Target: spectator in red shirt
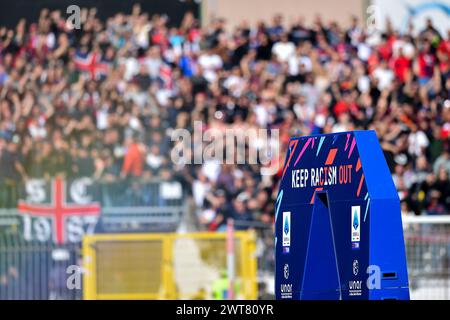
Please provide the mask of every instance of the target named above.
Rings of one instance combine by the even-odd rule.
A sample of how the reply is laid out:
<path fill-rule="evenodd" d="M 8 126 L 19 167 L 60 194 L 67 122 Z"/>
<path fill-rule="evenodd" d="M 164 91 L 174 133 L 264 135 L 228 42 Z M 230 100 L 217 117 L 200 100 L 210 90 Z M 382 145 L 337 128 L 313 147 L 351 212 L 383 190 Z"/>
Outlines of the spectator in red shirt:
<path fill-rule="evenodd" d="M 137 142 L 135 138 L 130 138 L 126 141 L 127 149 L 124 159 L 121 175 L 123 178 L 129 175 L 136 177 L 141 176 L 143 168 L 143 157 L 140 145 Z"/>
<path fill-rule="evenodd" d="M 436 63 L 436 59 L 435 55 L 431 51 L 431 43 L 427 40 L 423 40 L 423 50 L 421 50 L 417 58 L 417 73 L 419 77 L 419 85 L 426 85 L 433 76 Z"/>
<path fill-rule="evenodd" d="M 394 59 L 394 72 L 396 76 L 400 81 L 400 82 L 404 83 L 406 74 L 409 70 L 411 65 L 411 61 L 404 55 L 403 50 L 404 49 L 400 48 L 398 57 Z"/>
<path fill-rule="evenodd" d="M 358 109 L 357 106 L 354 101 L 351 94 L 348 92 L 344 92 L 343 95 L 342 99 L 337 102 L 334 107 L 333 110 L 337 119 L 342 113 L 352 112 Z"/>
<path fill-rule="evenodd" d="M 440 72 L 444 74 L 448 73 L 450 69 L 450 29 L 447 34 L 447 39 L 442 40 L 439 45 L 437 49 L 437 57 L 439 61 L 439 64 Z"/>

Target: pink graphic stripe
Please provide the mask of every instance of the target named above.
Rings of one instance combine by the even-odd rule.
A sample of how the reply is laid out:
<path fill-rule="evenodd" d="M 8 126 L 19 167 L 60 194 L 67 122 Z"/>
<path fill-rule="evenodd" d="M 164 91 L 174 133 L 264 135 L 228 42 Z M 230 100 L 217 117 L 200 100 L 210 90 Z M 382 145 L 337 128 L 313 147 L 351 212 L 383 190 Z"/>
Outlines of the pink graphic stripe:
<path fill-rule="evenodd" d="M 303 154 L 311 141 L 314 138 L 309 138 L 306 142 L 298 156 L 294 164 L 294 166 L 296 166 L 298 162 L 303 155 Z"/>
<path fill-rule="evenodd" d="M 298 144 L 298 140 L 293 140 L 295 141 L 291 141 L 290 144 L 289 148 L 291 148 L 293 144 L 294 146 L 294 147 L 289 156 L 288 161 L 287 160 L 284 170 L 283 168 L 283 172 L 282 177 L 284 177 L 286 171 L 289 166 L 291 159 L 295 152 L 295 150 Z"/>
<path fill-rule="evenodd" d="M 353 138 L 352 143 L 350 149 L 350 151 L 348 157 L 349 159 L 353 151 L 356 144 L 356 140 L 357 139 Z"/>
<path fill-rule="evenodd" d="M 344 151 L 346 151 L 347 150 L 350 137 L 350 134 L 347 134 L 347 138 L 345 147 Z"/>

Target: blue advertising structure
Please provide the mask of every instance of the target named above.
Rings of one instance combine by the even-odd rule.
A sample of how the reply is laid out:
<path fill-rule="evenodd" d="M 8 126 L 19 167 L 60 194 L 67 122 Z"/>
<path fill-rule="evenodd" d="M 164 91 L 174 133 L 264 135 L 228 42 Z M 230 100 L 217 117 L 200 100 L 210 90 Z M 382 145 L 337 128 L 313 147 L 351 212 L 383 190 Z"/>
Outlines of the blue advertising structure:
<path fill-rule="evenodd" d="M 375 131 L 355 131 L 341 133 L 299 137 L 290 140 L 275 208 L 275 225 L 276 270 L 275 289 L 277 299 L 311 300 L 320 299 L 338 300 L 361 299 L 378 300 L 383 299 L 409 299 L 408 278 L 399 197 L 377 138 Z"/>

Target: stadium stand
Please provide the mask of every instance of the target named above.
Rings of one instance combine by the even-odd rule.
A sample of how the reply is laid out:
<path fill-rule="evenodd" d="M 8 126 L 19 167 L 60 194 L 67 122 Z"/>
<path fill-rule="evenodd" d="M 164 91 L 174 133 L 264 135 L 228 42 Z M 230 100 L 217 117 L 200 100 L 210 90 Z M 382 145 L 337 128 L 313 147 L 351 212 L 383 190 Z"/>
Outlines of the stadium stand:
<path fill-rule="evenodd" d="M 258 231 L 258 263 L 261 278 L 274 268 L 272 228 L 275 202 L 281 167 L 275 175 L 263 177 L 260 165 L 242 164 L 221 164 L 213 161 L 182 165 L 172 162 L 171 153 L 178 142 L 171 141 L 171 133 L 178 128 L 194 132 L 194 121 L 201 121 L 203 130 L 213 128 L 224 132 L 228 129 L 278 129 L 280 133 L 280 151 L 286 151 L 290 136 L 364 129 L 376 130 L 399 193 L 403 215 L 448 215 L 450 208 L 450 32 L 440 35 L 430 20 L 426 29 L 400 33 L 388 26 L 386 32 L 369 34 L 358 20 L 352 19 L 348 27 L 322 21 L 319 17 L 309 26 L 300 19 L 288 25 L 281 17 L 252 26 L 244 23 L 231 31 L 219 17 L 203 27 L 191 12 L 185 15 L 180 25 L 171 27 L 165 15 L 146 13 L 136 5 L 130 13 L 119 13 L 105 20 L 98 19 L 96 9 L 82 9 L 81 29 L 71 29 L 60 11 L 42 10 L 37 21 L 20 20 L 14 29 L 0 27 L 0 207 L 4 209 L 2 226 L 16 218 L 9 212 L 18 207 L 30 181 L 42 180 L 49 189 L 52 179 L 59 178 L 68 181 L 88 177 L 90 186 L 98 190 L 94 199 L 100 203 L 113 230 L 141 230 L 141 223 L 164 225 L 174 223 L 169 229 L 223 231 L 228 217 L 234 218 L 237 230 L 254 229 Z M 171 184 L 165 194 L 177 193 L 178 204 L 158 203 L 162 197 L 147 198 L 152 187 L 161 192 L 161 182 Z M 1 284 L 18 272 L 7 266 L 0 268 Z M 149 214 L 150 210 L 135 207 L 159 208 L 169 206 L 169 211 Z M 248 141 L 246 150 L 258 149 L 258 143 Z M 277 159 L 271 159 L 274 166 L 282 162 L 285 156 L 282 152 Z"/>

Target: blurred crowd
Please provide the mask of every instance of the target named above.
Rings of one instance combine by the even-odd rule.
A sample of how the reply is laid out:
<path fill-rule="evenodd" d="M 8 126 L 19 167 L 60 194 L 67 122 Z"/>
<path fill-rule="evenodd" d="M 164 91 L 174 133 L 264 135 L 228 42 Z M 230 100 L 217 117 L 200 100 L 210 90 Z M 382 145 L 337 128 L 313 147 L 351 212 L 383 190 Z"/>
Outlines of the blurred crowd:
<path fill-rule="evenodd" d="M 400 33 L 387 22 L 386 31 L 367 30 L 362 21 L 352 17 L 346 26 L 324 21 L 318 16 L 308 24 L 301 18 L 289 23 L 277 14 L 272 20 L 250 25 L 244 21 L 237 27 L 230 28 L 224 19 L 215 19 L 203 27 L 192 13 L 187 13 L 179 26 L 173 26 L 168 16 L 142 12 L 137 4 L 130 13 L 119 13 L 105 21 L 98 19 L 95 9 L 82 9 L 80 29 L 73 28 L 60 11 L 41 10 L 38 21 L 19 21 L 14 29 L 0 28 L 0 186 L 35 178 L 90 176 L 101 181 L 119 181 L 123 179 L 160 179 L 180 181 L 194 201 L 199 224 L 210 230 L 224 229 L 227 217 L 234 217 L 238 228 L 247 228 L 249 221 L 270 224 L 273 220 L 273 207 L 280 175 L 262 176 L 264 166 L 256 164 L 222 164 L 216 161 L 182 165 L 171 160 L 171 153 L 177 143 L 170 140 L 174 129 L 194 130 L 194 121 L 201 121 L 203 131 L 212 128 L 224 131 L 233 128 L 245 132 L 250 129 L 280 129 L 280 151 L 285 151 L 290 136 L 364 129 L 376 129 L 400 196 L 403 212 L 413 214 L 444 214 L 450 211 L 450 76 L 450 33 L 440 34 L 429 19 L 426 29 L 416 31 L 411 24 L 406 32 Z M 285 158 L 282 152 L 279 159 L 271 159 L 274 166 Z M 260 148 L 249 141 L 246 148 Z"/>

